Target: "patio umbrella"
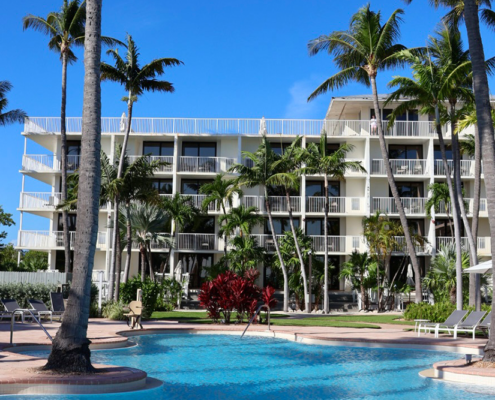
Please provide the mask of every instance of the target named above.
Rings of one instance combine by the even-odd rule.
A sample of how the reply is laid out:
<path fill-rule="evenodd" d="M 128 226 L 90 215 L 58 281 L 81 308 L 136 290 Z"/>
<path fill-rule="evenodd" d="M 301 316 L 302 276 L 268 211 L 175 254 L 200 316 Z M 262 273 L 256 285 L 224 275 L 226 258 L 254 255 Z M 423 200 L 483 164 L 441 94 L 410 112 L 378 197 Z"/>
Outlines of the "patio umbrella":
<path fill-rule="evenodd" d="M 412 268 L 411 264 L 408 265 L 407 275 L 407 279 L 406 284 L 412 286 L 414 286 L 415 283 L 413 279 L 414 277 L 413 269 Z"/>
<path fill-rule="evenodd" d="M 180 260 L 177 265 L 174 271 L 175 279 L 176 281 L 181 282 L 182 282 L 182 260 Z"/>
<path fill-rule="evenodd" d="M 464 273 L 473 273 L 477 274 L 492 273 L 492 260 L 489 260 L 466 269 L 464 269 Z"/>
<path fill-rule="evenodd" d="M 126 130 L 126 116 L 125 112 L 123 112 L 121 117 L 120 124 L 120 132 L 125 132 Z"/>
<path fill-rule="evenodd" d="M 259 134 L 262 135 L 266 135 L 268 133 L 267 130 L 265 117 L 262 117 L 261 122 L 260 120 L 260 125 Z"/>

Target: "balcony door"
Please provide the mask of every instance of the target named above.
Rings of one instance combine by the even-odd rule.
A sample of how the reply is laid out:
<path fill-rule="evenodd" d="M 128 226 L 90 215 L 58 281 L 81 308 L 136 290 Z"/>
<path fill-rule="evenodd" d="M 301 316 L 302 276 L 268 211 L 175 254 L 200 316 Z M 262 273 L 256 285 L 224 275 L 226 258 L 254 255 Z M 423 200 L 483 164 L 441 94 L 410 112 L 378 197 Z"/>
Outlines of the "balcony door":
<path fill-rule="evenodd" d="M 412 160 L 423 159 L 423 147 L 420 145 L 389 145 L 389 158 L 391 159 Z"/>
<path fill-rule="evenodd" d="M 213 266 L 214 262 L 214 258 L 213 254 L 205 254 L 179 253 L 179 260 L 182 264 L 183 271 L 189 273 L 190 275 L 189 287 L 193 289 L 199 289 L 204 281 L 206 280 L 208 270 Z"/>
<path fill-rule="evenodd" d="M 320 218 L 306 218 L 305 229 L 306 227 L 306 235 L 311 236 L 324 236 L 324 219 Z M 340 219 L 336 218 L 330 218 L 326 221 L 328 221 L 328 236 L 340 236 Z"/>
<path fill-rule="evenodd" d="M 143 142 L 143 155 L 158 156 L 163 156 L 174 157 L 174 142 Z"/>
<path fill-rule="evenodd" d="M 321 197 L 325 196 L 324 187 L 324 182 L 320 181 L 306 181 L 306 197 Z M 340 181 L 330 181 L 328 189 L 330 197 L 340 197 Z"/>
<path fill-rule="evenodd" d="M 67 141 L 67 170 L 70 171 L 74 171 L 79 168 L 80 157 L 81 153 L 81 141 Z"/>
<path fill-rule="evenodd" d="M 276 235 L 283 235 L 286 231 L 291 231 L 290 222 L 289 218 L 273 218 L 273 223 Z M 272 233 L 268 218 L 265 221 L 264 229 L 264 233 L 268 235 Z M 300 222 L 298 218 L 294 218 L 294 225 L 296 229 L 300 226 Z"/>
<path fill-rule="evenodd" d="M 397 187 L 399 194 L 400 198 L 419 198 L 424 197 L 424 184 L 421 182 L 397 182 Z M 393 197 L 391 191 L 389 188 L 389 197 Z"/>

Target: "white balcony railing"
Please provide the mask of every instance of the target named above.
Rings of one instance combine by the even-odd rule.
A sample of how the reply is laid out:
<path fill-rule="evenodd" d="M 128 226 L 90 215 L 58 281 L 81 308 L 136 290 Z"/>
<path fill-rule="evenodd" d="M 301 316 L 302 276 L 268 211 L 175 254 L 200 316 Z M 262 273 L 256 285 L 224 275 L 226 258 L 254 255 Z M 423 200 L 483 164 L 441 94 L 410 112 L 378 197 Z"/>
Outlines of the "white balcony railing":
<path fill-rule="evenodd" d="M 425 204 L 428 199 L 423 197 L 416 197 L 412 198 L 400 198 L 406 214 L 411 215 L 425 214 Z M 387 214 L 399 214 L 393 197 L 372 197 L 372 212 L 380 211 Z"/>
<path fill-rule="evenodd" d="M 398 236 L 394 237 L 396 244 L 393 249 L 393 252 L 402 253 L 408 252 L 407 251 L 407 245 L 404 236 Z M 415 248 L 415 252 L 417 253 L 421 253 L 430 254 L 431 252 L 431 246 L 427 242 L 427 238 L 425 237 L 424 239 L 425 241 L 423 245 L 416 243 Z"/>
<path fill-rule="evenodd" d="M 64 247 L 63 231 L 28 231 L 24 230 L 19 232 L 19 247 L 30 249 L 55 249 Z M 106 237 L 106 232 L 98 232 L 97 241 L 97 248 L 102 250 L 106 249 L 107 238 Z M 76 232 L 70 232 L 71 249 L 73 249 L 76 238 Z"/>
<path fill-rule="evenodd" d="M 22 161 L 22 171 L 45 172 L 59 172 L 61 169 L 61 163 L 59 159 L 54 155 L 28 155 L 24 154 Z M 72 172 L 79 168 L 80 162 L 80 155 L 69 155 L 67 158 L 67 171 Z"/>
<path fill-rule="evenodd" d="M 60 204 L 61 198 L 61 193 L 41 192 L 21 192 L 19 208 L 24 209 L 49 210 L 53 210 Z"/>
<path fill-rule="evenodd" d="M 355 250 L 364 251 L 364 241 L 362 236 L 328 236 L 328 248 L 330 253 L 343 253 L 350 254 Z M 257 240 L 258 245 L 265 248 L 267 252 L 275 252 L 275 247 L 273 237 L 271 234 L 254 234 L 250 236 L 253 237 Z M 324 236 L 310 236 L 313 242 L 313 250 L 318 253 L 324 252 L 325 248 L 324 243 Z M 284 235 L 276 235 L 278 243 Z"/>
<path fill-rule="evenodd" d="M 189 203 L 193 206 L 199 209 L 202 209 L 203 205 L 203 201 L 209 196 L 205 195 L 184 195 L 182 196 L 190 198 Z M 213 202 L 211 203 L 210 203 L 207 209 L 207 211 L 213 212 L 217 210 L 216 205 L 217 207 L 217 202 Z"/>
<path fill-rule="evenodd" d="M 329 213 L 364 214 L 364 198 L 358 197 L 329 197 Z M 306 198 L 306 212 L 311 213 L 324 213 L 325 197 L 319 196 L 311 196 Z"/>
<path fill-rule="evenodd" d="M 150 162 L 157 161 L 165 163 L 168 163 L 168 165 L 164 165 L 160 166 L 158 170 L 155 172 L 172 172 L 173 168 L 173 164 L 174 158 L 173 156 L 147 156 L 147 158 Z M 129 162 L 132 163 L 136 161 L 138 159 L 142 157 L 143 156 L 134 155 L 130 155 L 132 156 L 128 156 Z"/>
<path fill-rule="evenodd" d="M 179 233 L 179 237 L 178 250 L 217 250 L 217 236 L 214 234 L 190 233 Z"/>
<path fill-rule="evenodd" d="M 491 237 L 477 237 L 477 250 L 479 255 L 491 255 Z M 444 246 L 455 243 L 455 238 L 451 237 L 436 237 L 436 247 L 437 251 L 441 249 L 442 246 Z M 468 252 L 469 248 L 467 237 L 461 237 L 461 246 L 463 251 Z"/>
<path fill-rule="evenodd" d="M 423 159 L 390 159 L 390 164 L 392 171 L 393 175 L 425 175 L 428 173 L 426 168 L 427 164 L 427 160 Z M 383 159 L 373 159 L 371 167 L 371 175 L 386 175 L 386 171 L 384 161 Z"/>
<path fill-rule="evenodd" d="M 460 160 L 460 168 L 462 177 L 475 177 L 475 164 L 474 160 Z M 434 171 L 435 175 L 440 176 L 445 176 L 445 170 L 443 160 L 434 160 Z M 453 174 L 453 160 L 446 160 L 451 174 Z M 483 162 L 481 165 L 481 174 L 483 174 Z"/>
<path fill-rule="evenodd" d="M 264 196 L 258 196 L 249 195 L 241 197 L 241 204 L 247 207 L 253 206 L 262 212 L 266 212 L 266 208 L 265 203 Z M 284 196 L 269 196 L 270 205 L 272 213 L 288 212 L 287 202 L 287 198 Z M 293 212 L 297 213 L 301 212 L 301 196 L 290 196 L 290 203 L 292 211 Z"/>
<path fill-rule="evenodd" d="M 180 172 L 193 172 L 212 173 L 227 172 L 237 160 L 233 158 L 219 157 L 196 157 L 180 156 Z"/>
<path fill-rule="evenodd" d="M 172 118 L 132 118 L 131 134 L 159 135 L 172 134 L 198 134 L 221 135 L 259 135 L 261 131 L 261 119 Z M 369 120 L 308 120 L 286 119 L 265 119 L 264 123 L 267 135 L 302 135 L 319 136 L 324 130 L 330 136 L 354 136 L 377 135 L 376 129 L 372 130 Z M 431 137 L 436 135 L 433 123 L 426 121 L 396 121 L 392 127 L 388 127 L 388 121 L 382 121 L 385 136 L 402 137 Z M 60 132 L 60 117 L 30 117 L 24 124 L 24 133 L 39 133 L 52 134 Z M 123 134 L 120 117 L 112 118 L 106 118 L 101 119 L 101 129 L 103 134 Z M 66 121 L 66 130 L 68 134 L 81 133 L 82 121 L 81 117 L 68 117 Z M 450 137 L 448 129 L 444 136 Z"/>

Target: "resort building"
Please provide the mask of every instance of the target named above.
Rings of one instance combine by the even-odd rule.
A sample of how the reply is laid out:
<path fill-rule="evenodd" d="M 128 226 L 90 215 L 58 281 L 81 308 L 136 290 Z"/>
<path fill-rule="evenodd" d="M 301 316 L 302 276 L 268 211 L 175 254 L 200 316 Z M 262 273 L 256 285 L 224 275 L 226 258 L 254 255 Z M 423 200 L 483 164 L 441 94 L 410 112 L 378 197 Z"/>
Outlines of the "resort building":
<path fill-rule="evenodd" d="M 331 262 L 336 268 L 331 273 L 331 290 L 347 290 L 346 282 L 338 279 L 339 266 L 355 251 L 367 251 L 363 236 L 362 219 L 379 210 L 398 220 L 397 210 L 389 189 L 377 134 L 370 121 L 374 113 L 371 96 L 333 97 L 324 120 L 133 118 L 127 154 L 132 158 L 143 155 L 170 163 L 155 174 L 154 183 L 161 196 L 170 196 L 176 193 L 191 196 L 195 205 L 200 206 L 204 198 L 199 192 L 199 187 L 220 172 L 230 176 L 229 169 L 234 163 L 243 163 L 242 151 L 255 151 L 261 142 L 261 135 L 266 134 L 274 150 L 280 152 L 298 135 L 302 136 L 302 145 L 319 142 L 321 131 L 328 133 L 328 149 L 335 149 L 343 143 L 353 144 L 353 149 L 348 155 L 350 159 L 360 161 L 367 172 L 348 171 L 344 181 L 332 181 L 330 187 L 329 249 Z M 388 126 L 387 119 L 395 105 L 391 104 L 381 110 L 391 164 L 407 216 L 414 231 L 427 239 L 427 243 L 417 249 L 423 275 L 429 266 L 431 257 L 441 245 L 453 241 L 446 207 L 430 219 L 427 215 L 428 184 L 446 180 L 435 129 L 428 117 L 413 110 L 398 118 L 393 126 Z M 25 144 L 21 170 L 22 180 L 19 209 L 21 216 L 17 244 L 19 250 L 35 249 L 49 252 L 49 269 L 64 270 L 64 259 L 61 211 L 57 209 L 60 199 L 61 178 L 60 163 L 60 118 L 31 117 L 24 125 Z M 190 273 L 190 288 L 198 288 L 205 276 L 205 270 L 219 260 L 226 244 L 218 234 L 218 219 L 221 213 L 211 206 L 201 223 L 178 233 L 174 250 L 157 244 L 152 250 L 156 256 L 155 265 L 165 265 L 168 257 L 171 261 L 166 274 L 181 261 L 184 271 Z M 323 219 L 323 177 L 301 176 L 300 190 L 291 197 L 296 224 L 312 237 L 315 255 L 322 257 L 324 252 Z M 98 242 L 94 270 L 108 271 L 110 262 L 111 212 L 109 204 L 100 209 Z M 112 160 L 117 145 L 124 141 L 125 118 L 102 118 L 102 148 Z M 77 170 L 80 161 L 81 118 L 67 118 L 68 152 L 69 171 Z M 280 236 L 288 227 L 288 216 L 285 197 L 274 189 L 270 194 L 276 233 Z M 481 256 L 490 254 L 490 238 L 486 206 L 485 186 L 482 180 L 478 250 Z M 472 213 L 473 201 L 474 161 L 465 156 L 460 165 L 468 213 Z M 261 188 L 244 189 L 244 197 L 235 200 L 235 205 L 255 206 L 266 216 Z M 253 231 L 260 245 L 273 253 L 274 245 L 268 223 Z M 40 217 L 39 230 L 23 229 L 23 216 L 26 212 Z M 390 274 L 394 274 L 403 261 L 404 255 L 400 249 L 392 257 Z M 272 272 L 269 266 L 260 266 L 262 284 L 269 282 Z M 138 274 L 140 259 L 136 245 L 130 274 Z M 30 188 L 33 179 L 46 184 L 46 190 L 33 192 Z M 77 212 L 71 212 L 69 220 L 71 235 L 75 234 Z M 45 154 L 31 154 L 32 141 L 46 149 Z M 450 143 L 451 131 L 449 126 L 444 126 L 445 142 Z M 386 96 L 380 96 L 381 105 Z"/>

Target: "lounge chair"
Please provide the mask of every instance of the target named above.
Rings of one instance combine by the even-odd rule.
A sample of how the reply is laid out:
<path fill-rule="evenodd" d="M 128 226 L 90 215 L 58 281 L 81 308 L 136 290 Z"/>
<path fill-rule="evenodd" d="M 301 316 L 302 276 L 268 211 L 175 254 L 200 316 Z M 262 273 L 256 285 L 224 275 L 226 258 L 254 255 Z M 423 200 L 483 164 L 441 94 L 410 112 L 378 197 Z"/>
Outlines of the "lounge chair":
<path fill-rule="evenodd" d="M 481 322 L 486 313 L 486 312 L 482 311 L 478 312 L 474 311 L 463 321 L 457 325 L 454 329 L 454 339 L 457 339 L 457 332 L 465 332 L 472 333 L 473 341 L 475 338 L 475 334 L 477 327 Z"/>
<path fill-rule="evenodd" d="M 490 326 L 492 315 L 492 311 L 490 311 L 484 319 L 478 326 L 477 328 L 483 331 L 489 338 L 490 334 Z"/>
<path fill-rule="evenodd" d="M 43 316 L 49 316 L 50 320 L 50 322 L 53 322 L 53 312 L 49 310 L 43 302 L 39 300 L 33 299 L 28 299 L 28 301 L 33 311 L 33 314 L 37 314 L 39 319 Z"/>
<path fill-rule="evenodd" d="M 65 305 L 63 297 L 63 294 L 60 292 L 52 292 L 50 293 L 51 305 L 52 315 L 55 316 L 59 316 L 59 320 L 61 321 L 63 317 L 63 315 L 65 311 Z"/>
<path fill-rule="evenodd" d="M 144 328 L 143 327 L 141 323 L 141 319 L 143 306 L 141 301 L 133 301 L 129 303 L 128 307 L 130 311 L 129 312 L 124 314 L 125 317 L 127 317 L 127 325 L 131 327 L 131 329 L 133 329 L 137 326 L 138 326 L 142 329 Z"/>
<path fill-rule="evenodd" d="M 454 329 L 454 327 L 458 325 L 464 318 L 469 311 L 463 310 L 456 310 L 450 315 L 444 323 L 428 323 L 420 324 L 418 328 L 418 336 L 420 336 L 421 330 L 422 328 L 426 334 L 427 329 L 430 333 L 433 329 L 435 332 L 435 338 L 438 338 L 438 333 L 440 329 L 449 331 Z"/>
<path fill-rule="evenodd" d="M 13 299 L 1 299 L 1 302 L 4 306 L 5 310 L 1 315 L 1 320 L 3 320 L 4 316 L 12 317 L 13 314 L 15 316 L 20 314 L 21 320 L 24 324 L 25 317 L 25 313 L 28 317 L 31 317 L 30 313 L 26 310 L 21 308 L 17 301 Z"/>

